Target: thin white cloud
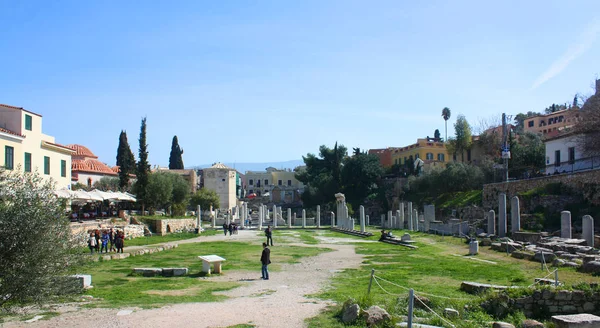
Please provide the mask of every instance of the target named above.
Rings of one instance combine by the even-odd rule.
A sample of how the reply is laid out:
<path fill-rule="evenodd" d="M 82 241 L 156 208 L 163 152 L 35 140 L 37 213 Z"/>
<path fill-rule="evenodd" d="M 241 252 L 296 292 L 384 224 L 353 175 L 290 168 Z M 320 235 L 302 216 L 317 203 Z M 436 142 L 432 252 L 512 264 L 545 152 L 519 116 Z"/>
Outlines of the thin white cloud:
<path fill-rule="evenodd" d="M 536 79 L 531 88 L 533 90 L 562 72 L 570 63 L 590 48 L 595 41 L 600 31 L 600 20 L 596 20 L 586 28 L 581 35 L 578 41 L 570 46 L 564 54 L 558 59 L 542 74 Z"/>

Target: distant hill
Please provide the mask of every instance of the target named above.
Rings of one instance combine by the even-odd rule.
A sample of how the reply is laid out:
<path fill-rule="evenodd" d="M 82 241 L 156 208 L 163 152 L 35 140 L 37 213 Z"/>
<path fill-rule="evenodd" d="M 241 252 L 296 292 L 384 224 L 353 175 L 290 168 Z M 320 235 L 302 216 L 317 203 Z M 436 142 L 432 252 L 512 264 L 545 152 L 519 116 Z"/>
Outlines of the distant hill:
<path fill-rule="evenodd" d="M 238 171 L 243 174 L 247 171 L 264 171 L 268 167 L 273 167 L 279 169 L 293 169 L 304 164 L 303 160 L 292 160 L 288 161 L 278 162 L 254 163 L 222 163 L 232 168 L 234 168 Z M 204 164 L 191 167 L 197 169 L 202 168 L 206 168 L 212 166 L 212 164 Z"/>

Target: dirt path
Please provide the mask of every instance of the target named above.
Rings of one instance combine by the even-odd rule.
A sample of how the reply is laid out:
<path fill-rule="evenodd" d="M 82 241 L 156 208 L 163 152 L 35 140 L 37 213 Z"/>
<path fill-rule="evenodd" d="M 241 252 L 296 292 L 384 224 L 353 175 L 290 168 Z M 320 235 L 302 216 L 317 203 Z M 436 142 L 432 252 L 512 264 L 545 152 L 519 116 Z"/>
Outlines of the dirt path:
<path fill-rule="evenodd" d="M 20 323 L 8 323 L 7 327 L 127 327 L 225 327 L 241 324 L 250 324 L 259 327 L 305 327 L 304 320 L 315 316 L 330 303 L 305 297 L 323 289 L 339 270 L 359 267 L 363 257 L 355 253 L 354 246 L 340 244 L 334 238 L 315 246 L 330 248 L 334 250 L 317 256 L 304 258 L 297 264 L 283 265 L 281 272 L 272 272 L 268 281 L 260 280 L 260 267 L 254 272 L 231 272 L 209 279 L 217 281 L 227 281 L 244 282 L 243 286 L 221 293 L 231 298 L 223 302 L 197 303 L 178 304 L 157 309 L 101 309 L 75 310 L 45 321 L 40 321 L 28 324 Z M 262 239 L 253 231 L 232 237 L 238 240 L 257 240 Z M 224 236 L 211 236 L 201 239 L 205 242 L 209 239 L 222 240 Z M 134 310 L 129 314 L 124 314 L 124 310 Z M 276 252 L 276 245 L 271 252 Z"/>

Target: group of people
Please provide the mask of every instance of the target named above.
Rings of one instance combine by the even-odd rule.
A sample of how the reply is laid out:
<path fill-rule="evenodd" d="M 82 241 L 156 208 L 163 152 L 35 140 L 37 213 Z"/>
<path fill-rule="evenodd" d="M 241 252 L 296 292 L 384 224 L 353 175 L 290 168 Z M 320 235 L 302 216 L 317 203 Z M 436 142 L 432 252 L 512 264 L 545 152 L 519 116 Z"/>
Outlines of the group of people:
<path fill-rule="evenodd" d="M 379 241 L 384 241 L 382 240 L 390 239 L 394 238 L 394 237 L 391 230 L 388 232 L 384 231 L 386 230 L 381 230 L 381 235 Z"/>
<path fill-rule="evenodd" d="M 112 227 L 111 229 L 107 229 L 91 231 L 87 243 L 91 253 L 93 255 L 95 250 L 98 253 L 106 253 L 114 251 L 118 253 L 123 253 L 125 235 L 123 230 L 116 231 Z"/>
<path fill-rule="evenodd" d="M 227 236 L 227 232 L 229 232 L 230 237 L 233 234 L 238 234 L 238 225 L 232 222 L 228 224 L 225 222 L 223 225 L 223 231 L 225 236 Z"/>

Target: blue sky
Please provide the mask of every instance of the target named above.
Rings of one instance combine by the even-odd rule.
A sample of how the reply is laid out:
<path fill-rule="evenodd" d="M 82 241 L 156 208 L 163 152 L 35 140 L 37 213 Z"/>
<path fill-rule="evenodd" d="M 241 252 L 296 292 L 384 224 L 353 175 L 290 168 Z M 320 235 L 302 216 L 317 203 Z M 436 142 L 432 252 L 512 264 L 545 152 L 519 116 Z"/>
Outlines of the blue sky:
<path fill-rule="evenodd" d="M 432 136 L 436 127 L 445 135 L 441 109 L 446 106 L 452 111 L 447 134 L 452 135 L 455 116 L 462 113 L 475 128 L 481 120 L 497 121 L 502 112 L 514 114 L 531 110 L 539 112 L 552 103 L 571 102 L 575 93 L 591 94 L 593 82 L 600 72 L 600 1 L 348 1 L 52 1 L 0 1 L 0 70 L 0 103 L 19 106 L 44 115 L 44 133 L 55 136 L 58 143 L 86 145 L 105 162 L 114 166 L 119 133 L 126 129 L 132 150 L 137 154 L 140 120 L 147 116 L 150 163 L 167 166 L 172 137 L 178 135 L 186 166 L 217 162 L 269 162 L 297 159 L 324 144 L 331 146 L 336 142 L 363 149 L 409 145 L 419 137 Z"/>

